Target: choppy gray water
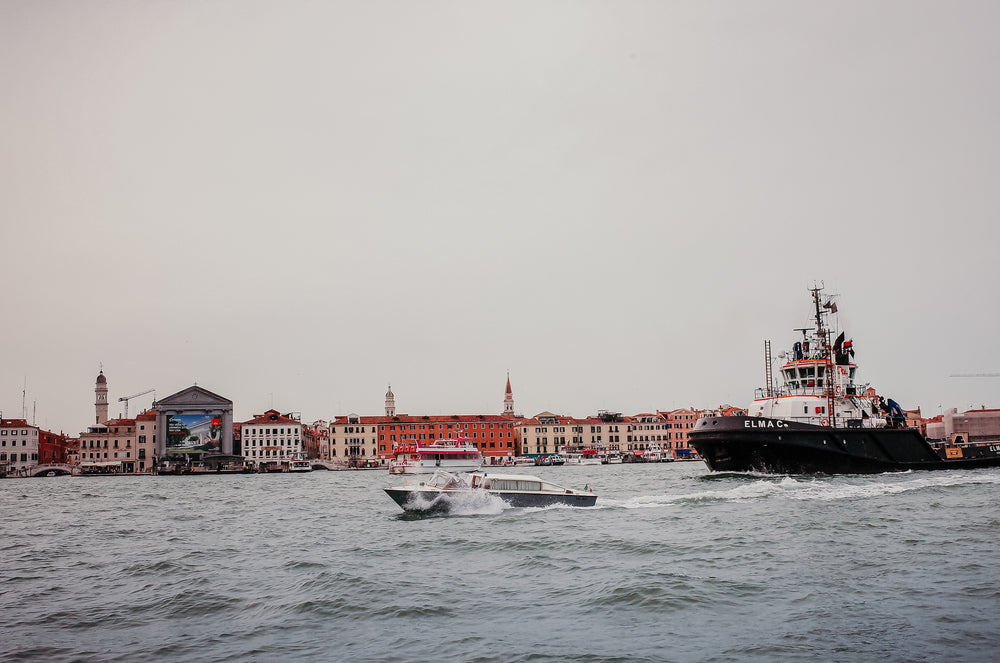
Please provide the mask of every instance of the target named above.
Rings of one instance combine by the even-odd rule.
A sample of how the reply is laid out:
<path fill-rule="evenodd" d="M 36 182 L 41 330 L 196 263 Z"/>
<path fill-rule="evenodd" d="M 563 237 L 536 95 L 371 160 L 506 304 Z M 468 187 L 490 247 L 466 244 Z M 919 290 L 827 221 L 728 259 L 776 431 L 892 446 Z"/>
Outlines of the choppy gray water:
<path fill-rule="evenodd" d="M 576 489 L 590 485 L 600 496 L 596 508 L 509 509 L 495 503 L 471 505 L 461 514 L 424 518 L 407 516 L 380 490 L 390 482 L 385 472 L 316 472 L 298 475 L 52 478 L 0 481 L 0 589 L 1 659 L 15 661 L 476 661 L 988 661 L 1000 657 L 1000 470 L 816 478 L 710 475 L 700 463 L 524 469 Z"/>

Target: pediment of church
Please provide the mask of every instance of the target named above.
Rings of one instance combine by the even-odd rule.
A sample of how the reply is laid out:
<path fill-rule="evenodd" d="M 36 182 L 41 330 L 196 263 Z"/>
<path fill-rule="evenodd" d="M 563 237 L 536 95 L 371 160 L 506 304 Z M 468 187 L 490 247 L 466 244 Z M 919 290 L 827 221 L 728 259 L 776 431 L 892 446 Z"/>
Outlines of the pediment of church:
<path fill-rule="evenodd" d="M 232 401 L 201 387 L 194 385 L 164 398 L 157 400 L 155 406 L 157 410 L 178 409 L 216 409 L 231 410 L 233 405 Z"/>

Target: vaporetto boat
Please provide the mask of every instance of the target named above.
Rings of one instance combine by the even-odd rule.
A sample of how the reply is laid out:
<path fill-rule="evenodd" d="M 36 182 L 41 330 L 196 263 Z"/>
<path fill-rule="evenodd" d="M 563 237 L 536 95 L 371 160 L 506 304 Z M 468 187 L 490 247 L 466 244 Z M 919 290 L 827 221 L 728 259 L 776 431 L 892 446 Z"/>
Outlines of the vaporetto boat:
<path fill-rule="evenodd" d="M 813 326 L 797 329 L 803 336 L 778 358 L 785 359 L 780 369 L 781 386 L 773 384 L 769 344 L 765 344 L 765 384 L 747 411 L 747 416 L 702 416 L 689 435 L 689 442 L 713 471 L 781 473 L 874 473 L 920 469 L 925 470 L 1000 466 L 1000 440 L 971 442 L 968 435 L 956 435 L 950 440 L 931 443 L 915 428 L 907 427 L 905 413 L 895 401 L 880 396 L 869 384 L 857 384 L 854 342 L 829 324 L 829 318 L 838 312 L 833 297 L 823 297 L 821 286 L 810 289 L 813 300 Z"/>

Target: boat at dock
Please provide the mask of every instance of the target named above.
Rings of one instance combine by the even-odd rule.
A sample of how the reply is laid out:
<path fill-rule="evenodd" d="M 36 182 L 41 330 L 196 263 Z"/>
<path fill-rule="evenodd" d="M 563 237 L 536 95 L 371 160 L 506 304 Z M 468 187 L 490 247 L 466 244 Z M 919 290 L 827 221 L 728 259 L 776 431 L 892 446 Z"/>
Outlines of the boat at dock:
<path fill-rule="evenodd" d="M 660 444 L 656 443 L 652 443 L 648 447 L 642 454 L 644 462 L 672 462 L 674 459 L 672 455 L 667 451 L 663 450 Z"/>
<path fill-rule="evenodd" d="M 440 439 L 428 444 L 421 441 L 409 440 L 395 445 L 393 451 L 395 458 L 389 463 L 389 473 L 409 475 L 432 474 L 436 471 L 467 472 L 478 469 L 483 463 L 483 455 L 469 439 Z"/>
<path fill-rule="evenodd" d="M 312 471 L 312 463 L 307 459 L 299 458 L 290 460 L 288 466 L 288 472 L 308 472 Z"/>
<path fill-rule="evenodd" d="M 568 466 L 574 465 L 601 465 L 602 461 L 599 455 L 598 450 L 590 448 L 577 448 L 567 447 L 560 455 L 564 460 L 564 464 Z"/>
<path fill-rule="evenodd" d="M 944 441 L 930 441 L 916 428 L 907 426 L 905 413 L 896 402 L 879 395 L 869 384 L 857 384 L 854 342 L 829 324 L 829 318 L 838 312 L 833 297 L 824 297 L 820 286 L 810 289 L 813 300 L 812 326 L 795 330 L 803 336 L 779 356 L 781 385 L 774 384 L 769 342 L 765 343 L 765 388 L 759 389 L 745 416 L 704 416 L 697 421 L 688 441 L 712 471 L 790 474 L 827 473 L 875 473 L 912 470 L 963 469 L 1000 466 L 1000 440 L 970 442 L 968 435 L 957 434 Z"/>
<path fill-rule="evenodd" d="M 597 495 L 591 490 L 575 491 L 531 475 L 509 474 L 496 474 L 492 472 L 473 472 L 464 475 L 439 470 L 425 480 L 418 481 L 413 478 L 399 486 L 386 488 L 385 492 L 405 511 L 449 512 L 454 506 L 482 496 L 495 496 L 513 507 L 543 507 L 557 505 L 588 507 L 596 505 Z"/>

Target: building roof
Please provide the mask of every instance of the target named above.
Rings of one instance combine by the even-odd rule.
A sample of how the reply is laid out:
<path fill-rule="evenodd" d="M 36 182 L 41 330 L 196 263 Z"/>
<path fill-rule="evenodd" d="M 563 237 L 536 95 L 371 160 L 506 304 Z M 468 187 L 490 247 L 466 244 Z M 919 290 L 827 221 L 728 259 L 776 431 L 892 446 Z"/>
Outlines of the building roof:
<path fill-rule="evenodd" d="M 329 423 L 333 425 L 351 425 L 350 419 L 357 419 L 357 424 L 371 425 L 450 423 L 477 423 L 481 422 L 494 423 L 519 423 L 524 418 L 514 415 L 409 415 L 405 414 L 388 416 L 359 416 L 354 414 L 339 416 Z"/>
<path fill-rule="evenodd" d="M 120 419 L 112 419 L 107 421 L 103 424 L 105 427 L 116 426 L 134 426 L 136 420 L 131 418 L 127 419 L 122 418 Z"/>
<path fill-rule="evenodd" d="M 272 409 L 258 415 L 255 415 L 253 419 L 243 422 L 239 425 L 264 424 L 296 424 L 301 425 L 301 422 L 281 414 L 276 410 Z"/>

